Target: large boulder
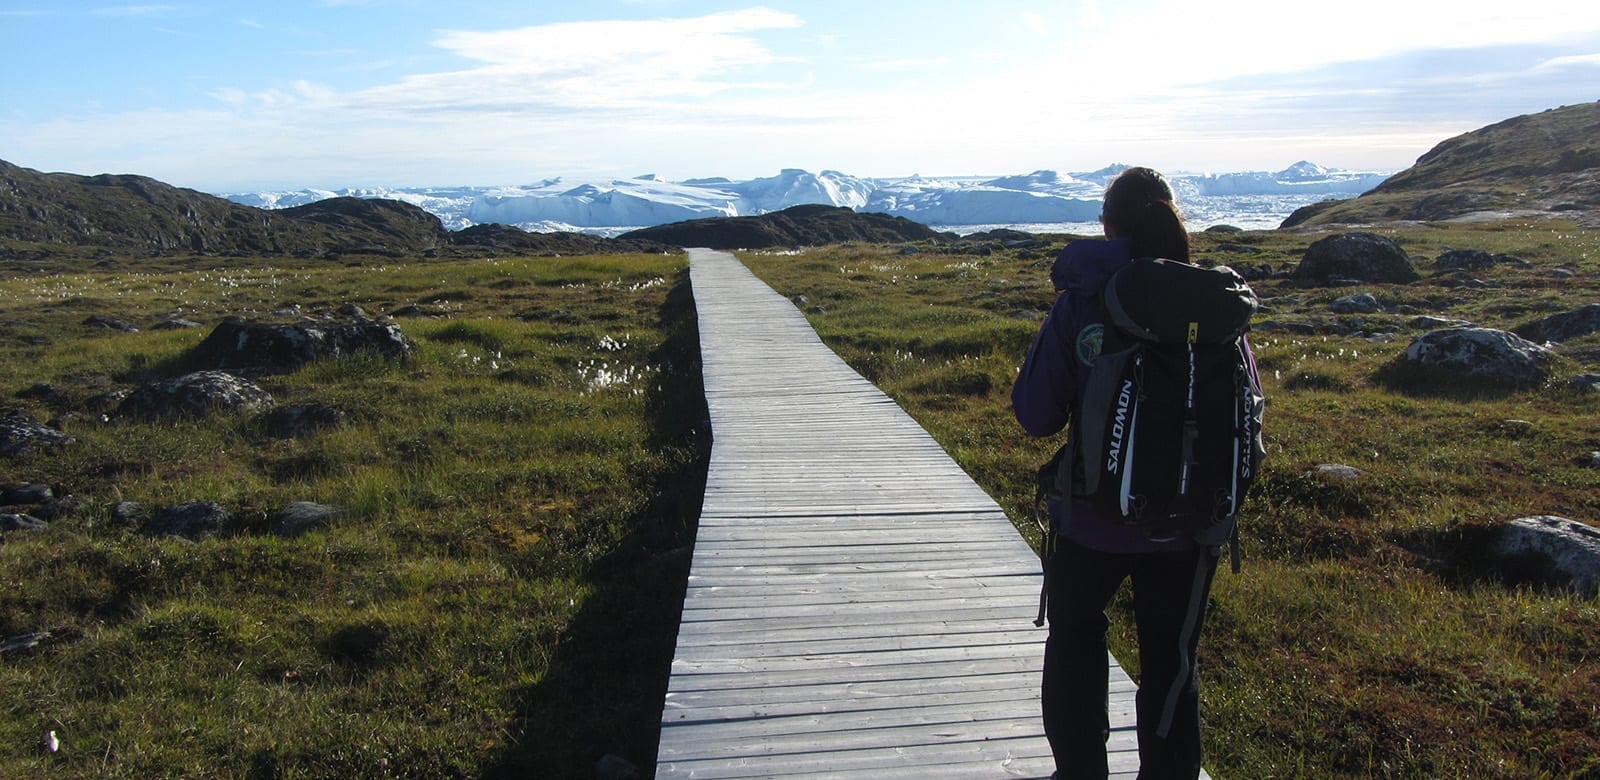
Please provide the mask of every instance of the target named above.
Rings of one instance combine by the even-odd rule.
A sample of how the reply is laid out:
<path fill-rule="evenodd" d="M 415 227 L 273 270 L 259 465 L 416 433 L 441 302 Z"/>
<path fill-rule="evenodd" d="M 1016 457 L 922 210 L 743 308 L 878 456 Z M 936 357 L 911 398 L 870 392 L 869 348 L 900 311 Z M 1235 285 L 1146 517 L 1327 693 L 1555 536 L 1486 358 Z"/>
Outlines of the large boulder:
<path fill-rule="evenodd" d="M 1574 590 L 1591 597 L 1600 592 L 1600 529 L 1576 521 L 1554 516 L 1535 516 L 1513 520 L 1503 528 L 1493 550 L 1501 559 L 1527 565 L 1530 560 L 1544 567 L 1537 579 L 1567 583 Z"/>
<path fill-rule="evenodd" d="M 274 402 L 272 396 L 250 381 L 223 371 L 199 371 L 176 378 L 143 385 L 124 398 L 117 408 L 117 416 L 141 420 L 167 420 L 188 416 L 202 416 L 215 412 L 254 412 L 270 408 Z"/>
<path fill-rule="evenodd" d="M 259 368 L 273 370 L 292 370 L 306 363 L 325 358 L 335 358 L 367 353 L 397 358 L 409 358 L 417 347 L 393 321 L 358 317 L 347 321 L 316 321 L 289 323 L 262 323 L 229 316 L 186 356 L 193 366 L 208 369 Z"/>
<path fill-rule="evenodd" d="M 1375 233 L 1357 232 L 1332 235 L 1314 242 L 1308 249 L 1293 275 L 1299 281 L 1312 284 L 1334 284 L 1352 281 L 1374 283 L 1408 283 L 1418 281 L 1421 277 L 1413 266 L 1407 253 L 1393 240 Z"/>
<path fill-rule="evenodd" d="M 1542 342 L 1561 342 L 1600 332 L 1600 303 L 1586 305 L 1570 311 L 1518 326 L 1515 330 L 1518 334 L 1531 340 Z"/>
<path fill-rule="evenodd" d="M 1554 357 L 1552 352 L 1509 332 L 1485 328 L 1451 328 L 1429 332 L 1416 338 L 1407 349 L 1401 360 L 1426 371 L 1457 379 L 1502 386 L 1524 386 L 1542 383 L 1550 374 Z"/>

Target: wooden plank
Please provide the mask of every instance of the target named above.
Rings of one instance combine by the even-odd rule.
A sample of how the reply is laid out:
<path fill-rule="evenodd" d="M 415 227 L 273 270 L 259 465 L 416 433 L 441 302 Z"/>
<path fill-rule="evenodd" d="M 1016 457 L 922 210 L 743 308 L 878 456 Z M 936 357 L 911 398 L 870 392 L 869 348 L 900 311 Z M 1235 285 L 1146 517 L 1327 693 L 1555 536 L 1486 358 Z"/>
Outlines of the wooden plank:
<path fill-rule="evenodd" d="M 1042 733 L 1038 687 L 1045 633 L 1033 626 L 1040 580 L 1038 561 L 1006 516 L 915 421 L 824 346 L 799 311 L 727 254 L 691 249 L 691 274 L 699 316 L 705 390 L 713 437 L 710 468 L 662 722 L 657 777 L 1047 777 L 1055 767 Z M 1138 768 L 1133 722 L 1133 684 L 1110 657 L 1113 733 L 1108 747 L 1114 775 L 1132 777 Z"/>

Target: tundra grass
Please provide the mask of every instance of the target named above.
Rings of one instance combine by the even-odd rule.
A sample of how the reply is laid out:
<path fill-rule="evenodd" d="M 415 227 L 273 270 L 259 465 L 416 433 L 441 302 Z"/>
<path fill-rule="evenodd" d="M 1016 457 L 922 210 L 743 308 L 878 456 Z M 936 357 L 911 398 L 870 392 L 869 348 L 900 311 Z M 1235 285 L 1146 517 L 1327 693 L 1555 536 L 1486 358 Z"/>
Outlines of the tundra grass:
<path fill-rule="evenodd" d="M 0 640 L 37 634 L 37 646 L 0 653 L 0 777 L 588 777 L 597 759 L 614 753 L 649 771 L 703 479 L 707 445 L 693 308 L 682 256 L 398 262 L 372 267 L 321 266 L 39 273 L 0 279 L 0 408 L 39 421 L 49 419 L 77 440 L 71 446 L 0 460 L 0 483 L 46 483 L 75 502 L 43 532 L 6 532 L 0 539 Z M 290 438 L 257 416 L 225 414 L 161 424 L 116 420 L 94 398 L 160 376 L 226 315 L 287 319 L 351 305 L 371 313 L 408 312 L 398 324 L 418 345 L 410 360 L 348 357 L 256 379 L 279 404 L 322 404 L 343 412 L 345 424 Z M 160 508 L 194 500 L 220 503 L 234 515 L 223 534 L 199 541 L 152 537 L 108 521 L 117 500 Z M 271 514 L 292 500 L 331 504 L 344 511 L 326 528 L 290 539 L 270 534 Z M 113 332 L 81 324 L 92 314 L 123 318 L 140 332 Z M 148 330 L 172 315 L 205 324 L 192 330 Z"/>
<path fill-rule="evenodd" d="M 1264 304 L 1253 337 L 1266 388 L 1268 459 L 1241 521 L 1245 559 L 1242 574 L 1219 573 L 1201 656 L 1208 770 L 1216 777 L 1591 777 L 1600 769 L 1600 603 L 1563 591 L 1532 573 L 1496 572 L 1483 553 L 1495 522 L 1549 513 L 1600 525 L 1600 397 L 1566 387 L 1574 373 L 1600 373 L 1594 335 L 1560 346 L 1556 373 L 1544 387 L 1478 390 L 1401 373 L 1393 365 L 1430 315 L 1505 329 L 1600 300 L 1600 235 L 1561 223 L 1508 223 L 1488 225 L 1417 225 L 1383 230 L 1411 253 L 1425 279 L 1415 284 L 1337 288 L 1300 287 L 1282 277 L 1253 283 Z M 837 246 L 795 254 L 744 253 L 742 260 L 804 311 L 825 341 L 917 418 L 999 503 L 1024 535 L 1033 538 L 1032 476 L 1062 439 L 1029 440 L 1011 418 L 1008 389 L 1052 298 L 1047 273 L 1053 254 L 1071 237 L 1054 237 L 1047 246 L 1012 251 L 993 246 L 962 254 L 937 247 Z M 1199 257 L 1269 272 L 1291 269 L 1317 234 L 1263 232 L 1196 235 Z M 1434 273 L 1431 260 L 1448 247 L 1517 255 L 1531 266 L 1502 265 L 1468 275 Z M 1138 673 L 1129 601 L 1124 593 L 1113 606 L 1112 649 L 1134 675 Z M 1368 315 L 1332 315 L 1328 303 L 1356 292 L 1371 292 L 1386 310 Z M 1362 472 L 1351 482 L 1318 474 L 1321 464 L 1343 464 Z"/>

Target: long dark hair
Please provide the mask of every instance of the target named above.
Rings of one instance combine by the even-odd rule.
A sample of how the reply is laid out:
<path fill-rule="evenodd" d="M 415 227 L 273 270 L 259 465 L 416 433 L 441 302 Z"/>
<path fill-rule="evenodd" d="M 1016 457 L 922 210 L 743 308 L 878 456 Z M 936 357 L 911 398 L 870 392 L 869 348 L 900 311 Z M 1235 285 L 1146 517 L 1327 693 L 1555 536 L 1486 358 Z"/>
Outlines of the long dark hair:
<path fill-rule="evenodd" d="M 1171 186 L 1159 172 L 1146 167 L 1133 167 L 1123 171 L 1108 186 L 1103 202 L 1102 219 L 1118 238 L 1129 239 L 1132 256 L 1164 258 L 1190 262 L 1189 235 L 1178 212 Z"/>

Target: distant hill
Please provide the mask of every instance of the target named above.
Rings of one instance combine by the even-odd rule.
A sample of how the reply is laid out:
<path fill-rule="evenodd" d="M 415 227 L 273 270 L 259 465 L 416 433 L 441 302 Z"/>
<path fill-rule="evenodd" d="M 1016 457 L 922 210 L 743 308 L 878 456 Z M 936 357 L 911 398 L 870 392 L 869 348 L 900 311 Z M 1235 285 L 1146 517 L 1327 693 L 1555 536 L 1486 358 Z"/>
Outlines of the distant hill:
<path fill-rule="evenodd" d="M 946 236 L 920 223 L 884 214 L 857 212 L 849 208 L 824 205 L 798 205 L 772 213 L 755 216 L 727 217 L 699 219 L 650 227 L 623 234 L 620 239 L 653 241 L 683 247 L 704 247 L 718 249 L 818 246 L 849 241 L 884 243 L 934 239 Z"/>
<path fill-rule="evenodd" d="M 438 217 L 417 206 L 395 200 L 337 197 L 282 210 L 264 210 L 137 175 L 45 173 L 0 161 L 0 256 L 105 250 L 163 255 L 282 255 L 328 257 L 350 254 L 401 256 L 448 252 L 455 254 L 498 251 L 543 254 L 661 251 L 665 246 L 640 242 L 617 242 L 579 234 L 537 234 L 497 225 L 455 234 L 446 230 Z"/>
<path fill-rule="evenodd" d="M 1600 227 L 1600 102 L 1564 107 L 1512 118 L 1444 141 L 1418 159 L 1415 165 L 1357 198 L 1312 204 L 1296 211 L 1283 223 L 1283 227 L 1404 220 L 1427 221 L 1518 216 L 1572 218 L 1590 226 Z"/>

